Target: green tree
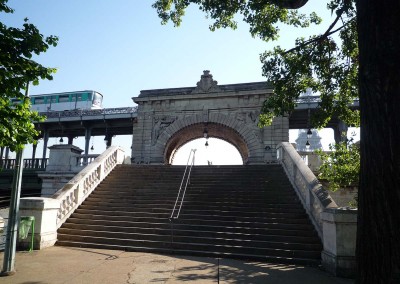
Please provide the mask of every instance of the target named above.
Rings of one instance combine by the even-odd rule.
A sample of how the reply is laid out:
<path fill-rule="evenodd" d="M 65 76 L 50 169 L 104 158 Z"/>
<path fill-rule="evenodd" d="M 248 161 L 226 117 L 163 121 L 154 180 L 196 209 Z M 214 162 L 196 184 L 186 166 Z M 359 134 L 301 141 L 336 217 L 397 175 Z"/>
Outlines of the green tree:
<path fill-rule="evenodd" d="M 313 127 L 323 127 L 335 115 L 348 124 L 361 125 L 361 167 L 358 203 L 357 260 L 358 268 L 357 283 L 400 283 L 400 185 L 400 63 L 398 51 L 400 50 L 400 0 L 379 1 L 357 0 L 327 0 L 327 6 L 335 17 L 328 29 L 322 34 L 305 39 L 299 38 L 292 49 L 286 51 L 279 46 L 261 56 L 264 62 L 263 73 L 274 86 L 275 95 L 264 103 L 263 114 L 260 118 L 261 123 L 268 124 L 277 115 L 289 114 L 295 106 L 295 99 L 309 87 L 321 94 L 322 101 L 318 112 L 313 118 Z M 277 39 L 279 32 L 278 23 L 306 28 L 311 24 L 319 24 L 320 18 L 314 13 L 307 16 L 285 8 L 296 8 L 304 4 L 307 0 L 244 0 L 232 1 L 210 0 L 158 0 L 153 4 L 164 24 L 170 20 L 178 27 L 187 7 L 194 3 L 215 22 L 210 26 L 211 30 L 228 27 L 236 28 L 235 16 L 240 14 L 250 26 L 250 33 L 267 41 Z M 350 102 L 358 96 L 360 100 L 360 114 L 348 107 Z"/>
<path fill-rule="evenodd" d="M 33 121 L 44 120 L 38 113 L 30 110 L 30 99 L 25 97 L 25 92 L 30 81 L 34 86 L 38 84 L 40 79 L 46 79 L 51 80 L 55 69 L 51 68 L 47 68 L 34 61 L 32 57 L 46 51 L 51 46 L 56 46 L 58 38 L 54 36 L 44 37 L 35 26 L 25 19 L 22 28 L 7 27 L 6 25 L 0 22 L 0 146 L 7 146 L 13 151 L 21 150 L 25 144 L 34 143 L 39 133 L 34 128 Z M 0 12 L 7 13 L 13 13 L 13 10 L 7 4 L 8 0 L 0 0 Z M 18 100 L 18 103 L 12 103 L 12 99 Z"/>
<path fill-rule="evenodd" d="M 329 148 L 331 152 L 327 153 L 317 149 L 316 153 L 320 156 L 322 164 L 319 169 L 320 173 L 319 178 L 329 181 L 329 189 L 333 191 L 350 186 L 358 186 L 359 182 L 360 164 L 360 153 L 358 145 L 346 141 L 334 144 L 330 144 Z"/>

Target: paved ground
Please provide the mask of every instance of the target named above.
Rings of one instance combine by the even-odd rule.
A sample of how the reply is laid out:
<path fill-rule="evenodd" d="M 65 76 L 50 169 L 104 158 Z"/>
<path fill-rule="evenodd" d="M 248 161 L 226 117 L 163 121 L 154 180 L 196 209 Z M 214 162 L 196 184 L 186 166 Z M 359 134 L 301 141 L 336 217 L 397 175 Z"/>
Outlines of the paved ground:
<path fill-rule="evenodd" d="M 159 284 L 184 283 L 218 283 L 218 260 L 213 258 L 178 256 L 170 256 L 154 254 L 80 248 L 52 247 L 41 251 L 27 252 L 18 252 L 16 258 L 16 274 L 12 276 L 0 277 L 0 283 L 25 284 L 58 284 L 109 283 L 116 284 L 120 283 L 133 284 L 155 283 Z M 219 283 L 273 283 L 284 284 L 291 283 L 324 284 L 348 284 L 353 282 L 348 279 L 336 278 L 316 268 L 290 265 L 272 264 L 225 259 L 221 259 L 219 263 Z M 3 262 L 3 253 L 0 253 L 1 266 Z"/>

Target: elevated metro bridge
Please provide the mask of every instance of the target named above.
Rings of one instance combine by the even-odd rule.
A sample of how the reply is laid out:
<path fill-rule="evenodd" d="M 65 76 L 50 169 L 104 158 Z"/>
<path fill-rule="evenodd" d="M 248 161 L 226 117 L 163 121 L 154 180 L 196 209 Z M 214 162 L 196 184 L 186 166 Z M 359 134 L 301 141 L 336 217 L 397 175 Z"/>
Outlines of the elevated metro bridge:
<path fill-rule="evenodd" d="M 266 82 L 261 82 L 221 85 L 214 81 L 209 71 L 205 71 L 196 87 L 173 88 L 152 90 L 143 90 L 138 97 L 131 98 L 139 106 L 90 110 L 52 111 L 41 113 L 48 118 L 43 122 L 35 123 L 36 127 L 40 132 L 40 137 L 44 141 L 42 157 L 46 157 L 48 139 L 52 137 L 67 137 L 69 144 L 73 144 L 73 139 L 77 137 L 85 137 L 85 150 L 84 155 L 89 155 L 89 148 L 90 138 L 94 136 L 103 136 L 108 147 L 112 144 L 112 137 L 118 135 L 132 135 L 132 157 L 136 157 L 136 163 L 166 163 L 174 151 L 187 142 L 198 137 L 203 137 L 205 131 L 210 131 L 207 135 L 228 141 L 238 149 L 245 161 L 256 156 L 259 162 L 265 160 L 265 149 L 274 149 L 281 141 L 288 141 L 288 129 L 305 129 L 309 127 L 309 118 L 318 108 L 320 101 L 319 96 L 301 96 L 297 102 L 297 108 L 286 117 L 277 118 L 270 127 L 265 127 L 261 129 L 257 126 L 258 118 L 262 104 L 267 97 L 273 95 L 273 88 Z M 335 117 L 329 122 L 327 127 L 334 129 L 335 140 L 340 140 L 343 131 L 347 131 L 347 126 Z M 358 108 L 359 102 L 355 100 L 351 107 Z M 33 160 L 37 146 L 33 146 Z"/>

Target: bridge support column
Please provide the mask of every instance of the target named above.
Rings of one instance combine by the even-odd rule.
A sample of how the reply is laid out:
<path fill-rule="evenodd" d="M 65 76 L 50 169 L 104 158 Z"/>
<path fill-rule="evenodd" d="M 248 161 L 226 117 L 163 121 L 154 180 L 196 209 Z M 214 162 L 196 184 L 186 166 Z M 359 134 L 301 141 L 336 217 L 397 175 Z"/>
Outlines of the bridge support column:
<path fill-rule="evenodd" d="M 68 138 L 68 145 L 73 145 L 73 142 L 74 136 L 69 135 Z"/>
<path fill-rule="evenodd" d="M 88 163 L 89 146 L 90 145 L 91 129 L 92 131 L 91 127 L 85 127 L 85 147 L 84 154 L 85 156 L 84 160 L 84 164 L 87 165 Z"/>
<path fill-rule="evenodd" d="M 343 121 L 339 121 L 339 122 L 335 128 L 333 128 L 334 131 L 334 135 L 335 143 L 343 142 L 347 140 L 347 135 L 348 127 Z"/>
<path fill-rule="evenodd" d="M 107 134 L 105 138 L 106 148 L 107 150 L 112 144 L 112 135 L 108 134 Z"/>
<path fill-rule="evenodd" d="M 45 130 L 43 134 L 43 143 L 44 141 L 43 147 L 43 151 L 42 158 L 45 159 L 46 159 L 47 151 L 47 147 L 49 136 L 49 132 Z"/>
<path fill-rule="evenodd" d="M 37 144 L 33 144 L 32 147 L 32 163 L 33 161 L 34 160 L 36 156 Z"/>
<path fill-rule="evenodd" d="M 9 151 L 10 151 L 9 147 L 6 147 L 5 150 L 5 159 L 9 159 Z"/>

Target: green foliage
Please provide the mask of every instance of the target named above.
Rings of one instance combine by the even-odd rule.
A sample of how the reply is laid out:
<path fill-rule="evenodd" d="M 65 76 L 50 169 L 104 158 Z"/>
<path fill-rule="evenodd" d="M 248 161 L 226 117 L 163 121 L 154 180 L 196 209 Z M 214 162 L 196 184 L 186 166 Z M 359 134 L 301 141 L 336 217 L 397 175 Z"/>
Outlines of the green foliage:
<path fill-rule="evenodd" d="M 186 9 L 190 4 L 196 4 L 200 10 L 206 13 L 207 17 L 215 21 L 209 28 L 213 31 L 220 28 L 228 28 L 236 29 L 237 23 L 234 19 L 237 14 L 243 15 L 243 21 L 250 24 L 250 33 L 266 41 L 278 39 L 279 34 L 279 29 L 276 23 L 281 23 L 298 27 L 308 27 L 312 24 L 318 24 L 322 20 L 314 13 L 307 16 L 298 12 L 297 10 L 288 10 L 279 6 L 283 6 L 295 8 L 295 4 L 293 7 L 288 3 L 293 1 L 281 0 L 259 1 L 261 0 L 249 1 L 244 0 L 232 1 L 208 0 L 158 0 L 153 5 L 162 21 L 165 25 L 169 20 L 176 26 L 180 25 Z M 301 4 L 307 1 L 295 1 Z"/>
<path fill-rule="evenodd" d="M 320 171 L 319 178 L 329 181 L 329 190 L 335 191 L 341 188 L 352 186 L 358 186 L 360 169 L 360 153 L 359 146 L 355 144 L 344 142 L 334 144 L 329 144 L 330 153 L 325 153 L 321 150 L 317 150 L 316 153 L 321 157 L 322 164 L 318 171 Z"/>
<path fill-rule="evenodd" d="M 312 118 L 313 128 L 323 128 L 334 115 L 349 125 L 360 126 L 359 112 L 348 107 L 358 95 L 358 52 L 355 9 L 355 0 L 331 0 L 327 2 L 327 7 L 336 17 L 323 34 L 311 36 L 309 39 L 299 38 L 295 41 L 295 47 L 288 51 L 278 46 L 271 51 L 267 51 L 260 57 L 263 64 L 263 74 L 274 87 L 274 95 L 266 100 L 262 109 L 263 114 L 260 118 L 260 126 L 271 124 L 273 117 L 288 114 L 296 108 L 296 99 L 308 88 L 322 97 L 319 109 Z M 153 5 L 164 24 L 171 20 L 176 27 L 180 25 L 186 8 L 191 4 L 195 4 L 215 22 L 210 26 L 211 30 L 228 27 L 234 29 L 238 26 L 234 16 L 241 15 L 244 21 L 250 25 L 250 33 L 254 36 L 266 41 L 277 40 L 279 36 L 279 26 L 286 25 L 297 27 L 306 28 L 313 24 L 321 24 L 321 18 L 314 12 L 308 15 L 302 14 L 295 10 L 289 10 L 282 7 L 297 8 L 305 4 L 306 0 L 247 0 L 232 1 L 210 0 L 158 0 Z"/>
<path fill-rule="evenodd" d="M 33 121 L 40 121 L 44 119 L 35 112 L 30 110 L 30 100 L 24 96 L 29 82 L 31 82 L 35 85 L 39 84 L 39 79 L 45 79 L 52 80 L 52 75 L 56 70 L 53 68 L 47 68 L 32 60 L 32 56 L 46 51 L 51 46 L 57 46 L 58 38 L 54 36 L 44 37 L 35 26 L 26 19 L 22 28 L 7 27 L 6 25 L 0 22 L 0 146 L 7 146 L 13 151 L 22 149 L 25 144 L 34 143 L 39 133 L 34 128 Z M 9 13 L 13 13 L 12 9 L 6 5 L 7 0 L 0 0 L 0 12 Z M 10 100 L 14 98 L 18 99 L 20 103 L 12 104 Z"/>
<path fill-rule="evenodd" d="M 274 86 L 275 95 L 264 102 L 263 113 L 269 113 L 273 116 L 278 116 L 284 113 L 289 113 L 296 107 L 296 98 L 309 87 L 316 93 L 320 94 L 321 102 L 316 113 L 312 118 L 313 127 L 320 128 L 325 127 L 334 114 L 348 125 L 360 126 L 359 111 L 354 111 L 350 107 L 354 99 L 358 98 L 358 51 L 354 1 L 331 1 L 327 7 L 336 12 L 337 16 L 335 20 L 324 34 L 312 36 L 308 39 L 300 38 L 296 40 L 294 49 L 286 50 L 278 47 L 261 55 L 261 59 L 264 63 L 263 68 L 263 73 Z M 337 38 L 332 36 L 338 33 Z M 339 20 L 341 24 L 337 27 Z"/>

